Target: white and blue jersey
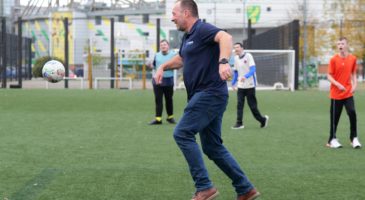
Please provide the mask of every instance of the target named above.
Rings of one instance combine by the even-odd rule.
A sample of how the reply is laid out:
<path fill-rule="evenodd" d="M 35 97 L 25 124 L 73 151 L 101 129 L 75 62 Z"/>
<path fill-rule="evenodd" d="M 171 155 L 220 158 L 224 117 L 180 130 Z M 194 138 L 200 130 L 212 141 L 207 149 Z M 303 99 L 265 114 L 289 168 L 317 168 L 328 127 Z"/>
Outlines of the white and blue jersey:
<path fill-rule="evenodd" d="M 244 53 L 244 54 L 240 56 L 236 55 L 234 59 L 235 59 L 234 65 L 233 69 L 238 72 L 237 81 L 237 88 L 245 89 L 252 88 L 256 87 L 257 82 L 256 73 L 256 69 L 255 62 L 252 55 L 249 53 Z M 243 76 L 245 79 L 244 81 L 240 81 Z"/>
<path fill-rule="evenodd" d="M 158 70 L 161 65 L 166 62 L 173 58 L 176 54 L 176 52 L 172 51 L 168 51 L 168 53 L 166 54 L 161 53 L 163 52 L 157 52 L 154 58 L 153 64 L 154 68 L 154 70 Z M 159 85 L 164 86 L 172 86 L 174 85 L 174 81 L 173 79 L 174 75 L 174 71 L 172 70 L 166 70 L 168 71 L 164 71 L 163 76 L 162 83 Z M 154 79 L 153 80 L 153 84 L 155 84 Z"/>

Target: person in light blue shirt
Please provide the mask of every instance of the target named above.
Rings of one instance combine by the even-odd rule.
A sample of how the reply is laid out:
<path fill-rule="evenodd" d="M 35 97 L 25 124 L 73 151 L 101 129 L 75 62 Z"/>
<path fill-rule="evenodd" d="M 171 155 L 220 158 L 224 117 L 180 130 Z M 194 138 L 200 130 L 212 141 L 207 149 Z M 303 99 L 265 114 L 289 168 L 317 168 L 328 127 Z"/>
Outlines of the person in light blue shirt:
<path fill-rule="evenodd" d="M 173 96 L 174 88 L 173 90 L 174 84 L 174 74 L 173 70 L 168 70 L 163 73 L 163 78 L 161 84 L 157 84 L 153 78 L 152 81 L 155 99 L 155 119 L 148 124 L 153 125 L 158 125 L 162 124 L 163 101 L 163 97 L 165 97 L 166 110 L 167 114 L 167 122 L 172 124 L 176 124 L 173 114 Z M 161 51 L 157 52 L 153 62 L 153 66 L 154 70 L 158 70 L 161 65 L 176 55 L 177 54 L 169 49 L 169 44 L 167 40 L 161 40 L 160 47 Z"/>

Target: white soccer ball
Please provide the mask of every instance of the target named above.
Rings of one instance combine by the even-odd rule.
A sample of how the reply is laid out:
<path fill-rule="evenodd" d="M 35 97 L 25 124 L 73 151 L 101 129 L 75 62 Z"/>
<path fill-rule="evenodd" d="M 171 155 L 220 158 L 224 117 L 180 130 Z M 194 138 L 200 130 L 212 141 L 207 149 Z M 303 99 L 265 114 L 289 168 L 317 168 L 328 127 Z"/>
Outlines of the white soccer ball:
<path fill-rule="evenodd" d="M 47 62 L 46 62 L 42 69 L 42 74 L 43 78 L 52 83 L 56 83 L 62 80 L 64 80 L 63 79 L 65 75 L 65 69 L 62 63 L 56 60 L 51 60 Z"/>

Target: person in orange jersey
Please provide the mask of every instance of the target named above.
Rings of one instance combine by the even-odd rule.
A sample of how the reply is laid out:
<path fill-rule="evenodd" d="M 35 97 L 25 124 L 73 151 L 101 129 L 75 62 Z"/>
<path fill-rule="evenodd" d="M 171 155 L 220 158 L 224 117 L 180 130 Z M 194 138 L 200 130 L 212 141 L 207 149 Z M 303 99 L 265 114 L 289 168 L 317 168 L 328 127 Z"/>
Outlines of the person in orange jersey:
<path fill-rule="evenodd" d="M 328 68 L 328 72 L 327 77 L 331 84 L 330 89 L 330 97 L 331 101 L 330 114 L 330 135 L 328 141 L 327 146 L 331 148 L 341 148 L 342 146 L 338 140 L 336 136 L 336 131 L 343 107 L 344 105 L 347 112 L 350 122 L 350 141 L 353 148 L 361 148 L 361 145 L 358 139 L 357 132 L 357 120 L 355 107 L 353 95 L 357 86 L 356 61 L 357 60 L 355 56 L 349 53 L 348 48 L 348 41 L 345 37 L 341 37 L 337 42 L 337 46 L 339 53 L 333 56 L 330 61 Z"/>

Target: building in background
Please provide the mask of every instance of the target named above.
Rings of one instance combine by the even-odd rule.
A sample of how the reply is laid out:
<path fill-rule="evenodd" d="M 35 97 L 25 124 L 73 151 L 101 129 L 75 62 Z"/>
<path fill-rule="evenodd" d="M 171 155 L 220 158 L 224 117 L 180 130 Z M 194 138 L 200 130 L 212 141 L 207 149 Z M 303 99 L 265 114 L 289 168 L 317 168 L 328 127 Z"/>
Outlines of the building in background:
<path fill-rule="evenodd" d="M 11 14 L 12 9 L 17 1 L 18 2 L 20 1 L 8 0 L 0 0 L 0 16 L 10 17 L 12 13 Z"/>
<path fill-rule="evenodd" d="M 10 32 L 12 28 L 12 25 L 10 21 L 11 20 L 13 15 L 12 10 L 15 6 L 17 1 L 19 0 L 0 0 L 0 16 L 5 18 L 10 20 L 6 20 L 9 21 L 6 26 L 7 27 L 7 31 Z"/>
<path fill-rule="evenodd" d="M 71 0 L 62 2 L 67 4 L 60 5 L 61 1 L 51 0 L 47 7 L 38 7 L 37 0 L 30 0 L 27 6 L 18 7 L 20 1 L 0 0 L 2 12 L 9 13 L 9 6 L 14 5 L 14 9 L 23 19 L 24 35 L 33 38 L 33 43 L 34 58 L 46 55 L 54 55 L 62 58 L 63 39 L 62 34 L 64 30 L 60 18 L 67 16 L 73 19 L 70 22 L 70 34 L 69 38 L 70 44 L 70 64 L 76 66 L 83 65 L 85 52 L 90 45 L 92 52 L 105 56 L 110 55 L 110 17 L 114 18 L 116 23 L 115 28 L 115 51 L 126 56 L 131 50 L 148 51 L 148 59 L 152 59 L 157 47 L 156 42 L 156 18 L 161 19 L 161 39 L 166 38 L 170 40 L 171 47 L 178 48 L 183 33 L 176 31 L 175 26 L 171 21 L 171 11 L 175 0 L 158 1 L 142 0 L 133 2 L 117 0 L 106 3 L 96 0 Z M 248 18 L 252 24 L 252 33 L 256 35 L 298 19 L 303 26 L 304 18 L 304 2 L 306 2 L 308 36 L 307 41 L 309 48 L 308 52 L 310 63 L 326 64 L 334 51 L 332 45 L 335 38 L 341 33 L 346 34 L 353 33 L 354 28 L 363 29 L 365 17 L 345 14 L 349 10 L 354 9 L 352 13 L 365 14 L 365 2 L 358 0 L 351 1 L 354 5 L 350 8 L 336 1 L 316 0 L 295 1 L 284 0 L 197 0 L 200 18 L 221 28 L 232 34 L 234 42 L 241 42 L 247 38 Z M 364 44 L 364 40 L 356 43 L 352 43 L 355 50 Z M 351 26 L 354 21 L 359 23 L 355 26 Z M 356 53 L 361 60 L 362 53 Z M 17 18 L 13 15 L 13 19 Z"/>

